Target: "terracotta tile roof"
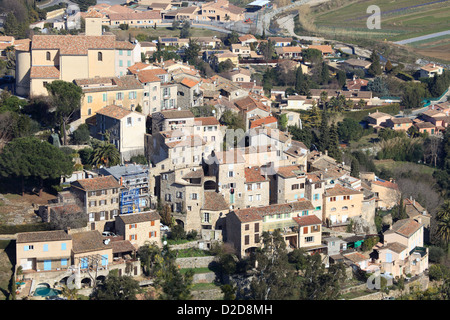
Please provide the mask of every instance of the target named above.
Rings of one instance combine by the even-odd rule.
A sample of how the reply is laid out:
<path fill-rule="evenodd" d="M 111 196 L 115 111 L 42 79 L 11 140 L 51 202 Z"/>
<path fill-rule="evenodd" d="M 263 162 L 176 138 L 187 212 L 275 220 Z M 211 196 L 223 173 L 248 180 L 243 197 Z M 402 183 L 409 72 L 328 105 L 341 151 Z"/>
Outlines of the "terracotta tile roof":
<path fill-rule="evenodd" d="M 288 42 L 290 43 L 294 40 L 290 37 L 286 38 L 282 37 L 269 37 L 268 40 L 274 42 L 278 43 L 279 42 Z"/>
<path fill-rule="evenodd" d="M 95 10 L 91 9 L 86 13 L 85 18 L 103 18 L 103 14 L 102 14 L 99 12 Z"/>
<path fill-rule="evenodd" d="M 142 62 L 136 62 L 135 64 L 127 68 L 131 73 L 135 74 L 144 69 L 152 66 L 152 65 Z M 153 70 L 152 68 L 151 70 Z"/>
<path fill-rule="evenodd" d="M 320 226 L 322 223 L 322 221 L 315 215 L 307 215 L 309 216 L 304 216 L 294 217 L 293 220 L 300 226 L 304 226 L 315 225 L 319 224 Z"/>
<path fill-rule="evenodd" d="M 111 241 L 110 243 L 112 247 L 113 253 L 113 254 L 120 253 L 130 252 L 135 252 L 137 249 L 132 245 L 130 241 L 126 240 L 120 240 L 118 241 Z"/>
<path fill-rule="evenodd" d="M 94 92 L 115 91 L 141 89 L 145 88 L 134 75 L 126 75 L 119 77 L 100 77 L 80 79 L 74 79 L 74 83 L 81 87 L 84 93 Z"/>
<path fill-rule="evenodd" d="M 363 192 L 353 189 L 345 187 L 339 184 L 338 183 L 335 187 L 327 189 L 326 190 L 324 196 L 328 197 L 329 196 L 349 195 L 359 194 L 363 194 Z"/>
<path fill-rule="evenodd" d="M 230 208 L 229 207 L 225 200 L 223 195 L 214 191 L 205 191 L 204 194 L 204 201 L 203 205 L 201 209 L 204 210 L 218 211 L 223 210 L 227 210 Z"/>
<path fill-rule="evenodd" d="M 92 191 L 108 189 L 116 188 L 120 188 L 120 185 L 118 181 L 112 176 L 105 176 L 103 177 L 97 177 L 88 179 L 84 179 L 78 180 L 72 183 L 72 187 L 73 186 L 79 187 L 85 191 Z"/>
<path fill-rule="evenodd" d="M 376 111 L 378 112 L 373 113 L 368 115 L 368 117 L 372 118 L 377 119 L 385 117 L 392 118 L 392 116 L 391 115 L 386 113 L 380 112 Z"/>
<path fill-rule="evenodd" d="M 248 112 L 253 110 L 256 108 L 258 108 L 267 112 L 270 112 L 270 107 L 269 107 L 265 105 L 261 102 L 254 98 L 250 96 L 248 96 L 241 99 L 236 100 L 234 103 L 235 104 L 237 108 L 244 112 Z"/>
<path fill-rule="evenodd" d="M 82 209 L 79 205 L 71 203 L 67 203 L 57 206 L 49 206 L 48 209 L 49 211 L 53 211 L 57 214 L 71 214 L 76 213 L 83 212 L 83 207 Z"/>
<path fill-rule="evenodd" d="M 360 253 L 356 252 L 351 252 L 353 253 L 343 254 L 343 255 L 345 258 L 355 263 L 358 263 L 369 259 L 369 258 L 365 256 Z"/>
<path fill-rule="evenodd" d="M 190 88 L 191 88 L 198 84 L 200 82 L 186 77 L 181 81 L 181 85 L 182 84 Z"/>
<path fill-rule="evenodd" d="M 211 116 L 209 117 L 198 117 L 194 118 L 196 125 L 207 126 L 211 126 L 215 125 L 217 126 L 221 124 L 219 122 L 215 117 Z M 198 125 L 197 123 L 198 121 Z"/>
<path fill-rule="evenodd" d="M 125 117 L 131 113 L 132 111 L 119 106 L 113 105 L 109 105 L 105 107 L 96 112 L 98 115 L 102 115 L 119 120 Z"/>
<path fill-rule="evenodd" d="M 392 189 L 399 190 L 399 188 L 397 184 L 389 181 L 383 180 L 375 180 L 370 183 L 373 184 L 384 187 Z"/>
<path fill-rule="evenodd" d="M 158 73 L 153 70 L 149 69 L 150 70 L 142 70 L 137 73 L 138 78 L 141 83 L 157 82 L 161 82 L 162 81 L 156 74 Z"/>
<path fill-rule="evenodd" d="M 15 40 L 13 36 L 0 36 L 0 42 L 11 42 L 11 43 L 15 41 L 13 40 Z"/>
<path fill-rule="evenodd" d="M 283 143 L 287 142 L 290 138 L 289 134 L 278 129 L 276 129 L 268 127 L 263 127 L 265 128 L 256 128 L 251 130 L 254 130 L 256 134 L 263 134 L 273 139 L 275 139 Z"/>
<path fill-rule="evenodd" d="M 60 77 L 60 70 L 54 66 L 32 66 L 30 70 L 30 78 L 33 79 L 59 79 Z"/>
<path fill-rule="evenodd" d="M 267 125 L 273 123 L 277 123 L 278 121 L 275 117 L 271 116 L 269 116 L 253 121 L 251 121 L 250 128 L 255 128 L 261 126 Z"/>
<path fill-rule="evenodd" d="M 391 242 L 393 243 L 388 243 L 382 246 L 379 250 L 383 250 L 387 249 L 397 253 L 400 253 L 406 249 L 408 247 L 400 243 L 396 242 Z"/>
<path fill-rule="evenodd" d="M 43 49 L 41 50 L 50 49 L 58 49 L 60 55 L 87 55 L 88 50 L 101 49 L 114 49 L 116 45 L 116 39 L 115 35 L 90 36 L 82 35 L 34 35 L 32 39 L 31 46 L 31 50 Z"/>
<path fill-rule="evenodd" d="M 147 11 L 128 12 L 120 13 L 112 13 L 108 14 L 109 17 L 111 21 L 122 20 L 156 20 L 161 19 L 161 16 L 160 11 L 152 10 Z"/>
<path fill-rule="evenodd" d="M 204 177 L 204 173 L 202 169 L 198 169 L 196 170 L 192 170 L 190 171 L 181 178 L 185 179 L 200 178 Z"/>
<path fill-rule="evenodd" d="M 423 128 L 434 128 L 436 127 L 433 123 L 424 121 L 425 122 L 417 122 L 413 124 L 420 129 Z"/>
<path fill-rule="evenodd" d="M 411 236 L 418 230 L 423 226 L 419 223 L 413 219 L 403 219 L 398 221 L 392 225 L 392 229 L 391 229 L 387 231 L 392 231 L 397 233 L 406 237 L 410 237 Z"/>
<path fill-rule="evenodd" d="M 107 249 L 111 249 L 112 247 L 111 243 L 107 244 L 107 245 L 103 243 L 103 238 L 99 231 L 93 230 L 94 231 L 89 231 L 77 233 L 73 233 L 72 236 L 73 241 L 73 245 L 72 249 L 75 254 L 103 250 Z"/>
<path fill-rule="evenodd" d="M 130 50 L 134 49 L 135 45 L 132 43 L 128 41 L 115 41 L 115 48 L 118 49 L 123 49 Z"/>
<path fill-rule="evenodd" d="M 249 167 L 245 168 L 245 182 L 248 183 L 261 182 L 268 181 L 268 179 L 263 175 L 262 174 L 260 167 L 256 166 L 252 167 Z"/>
<path fill-rule="evenodd" d="M 53 241 L 70 240 L 72 239 L 71 235 L 67 234 L 65 231 L 61 230 L 57 230 L 53 231 L 48 231 L 30 232 L 18 233 L 17 236 L 16 242 L 19 243 L 36 242 L 49 241 Z"/>
<path fill-rule="evenodd" d="M 119 219 L 120 219 L 126 224 L 144 223 L 146 222 L 160 220 L 161 218 L 157 211 L 147 211 L 149 212 L 132 213 L 119 215 Z"/>
<path fill-rule="evenodd" d="M 331 46 L 329 45 L 309 45 L 308 48 L 310 49 L 314 49 L 318 50 L 322 52 L 322 54 L 327 53 L 333 53 L 333 50 Z"/>
<path fill-rule="evenodd" d="M 290 165 L 288 166 L 281 166 L 277 168 L 277 174 L 283 177 L 283 178 L 287 178 L 296 177 L 301 174 L 302 171 L 304 175 L 306 173 L 300 169 L 300 166 L 296 165 Z"/>
<path fill-rule="evenodd" d="M 294 46 L 284 46 L 282 47 L 278 47 L 274 50 L 278 53 L 276 54 L 291 53 L 298 53 L 302 52 L 303 48 L 302 47 Z"/>
<path fill-rule="evenodd" d="M 274 215 L 287 213 L 296 212 L 307 210 L 312 210 L 315 208 L 309 200 L 304 199 L 298 201 L 282 204 L 276 204 L 268 206 L 258 207 L 252 207 L 233 211 L 242 223 L 253 221 L 262 220 L 264 216 L 270 215 Z"/>
<path fill-rule="evenodd" d="M 438 71 L 440 67 L 441 68 L 442 68 L 441 66 L 431 63 L 430 63 L 420 68 L 423 70 L 430 72 L 434 71 Z"/>
<path fill-rule="evenodd" d="M 255 36 L 251 34 L 248 34 L 244 35 L 238 38 L 240 40 L 238 41 L 244 42 L 250 40 L 255 40 L 255 41 L 257 40 Z"/>

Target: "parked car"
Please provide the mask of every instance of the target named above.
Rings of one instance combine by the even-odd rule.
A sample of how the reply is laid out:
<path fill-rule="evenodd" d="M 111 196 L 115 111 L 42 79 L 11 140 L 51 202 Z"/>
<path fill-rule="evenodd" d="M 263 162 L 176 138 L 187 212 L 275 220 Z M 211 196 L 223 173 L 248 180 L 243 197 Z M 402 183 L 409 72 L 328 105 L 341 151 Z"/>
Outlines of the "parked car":
<path fill-rule="evenodd" d="M 165 225 L 161 224 L 160 229 L 163 231 L 169 231 L 169 227 Z"/>
<path fill-rule="evenodd" d="M 101 233 L 103 234 L 101 235 L 106 236 L 117 236 L 112 232 L 108 231 L 105 231 Z"/>

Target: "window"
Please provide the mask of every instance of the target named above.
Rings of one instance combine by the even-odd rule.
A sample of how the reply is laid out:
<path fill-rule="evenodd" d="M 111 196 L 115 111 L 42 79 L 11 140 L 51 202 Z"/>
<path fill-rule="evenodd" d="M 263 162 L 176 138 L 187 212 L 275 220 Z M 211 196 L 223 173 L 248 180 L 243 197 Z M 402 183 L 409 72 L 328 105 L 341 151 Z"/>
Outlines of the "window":
<path fill-rule="evenodd" d="M 107 100 L 107 93 L 103 93 L 103 102 L 106 102 Z"/>
<path fill-rule="evenodd" d="M 123 93 L 120 92 L 116 94 L 116 100 L 123 100 Z"/>
<path fill-rule="evenodd" d="M 315 200 L 319 200 L 320 198 L 320 194 L 314 194 L 313 200 L 314 199 Z"/>
<path fill-rule="evenodd" d="M 255 234 L 254 237 L 254 241 L 255 243 L 259 243 L 260 239 L 259 238 L 259 234 Z"/>
<path fill-rule="evenodd" d="M 294 190 L 299 189 L 299 184 L 294 184 L 291 186 L 291 190 Z"/>
<path fill-rule="evenodd" d="M 192 193 L 191 196 L 192 201 L 193 200 L 197 200 L 197 193 Z"/>
<path fill-rule="evenodd" d="M 203 216 L 203 222 L 208 223 L 210 222 L 210 214 L 207 212 L 205 212 Z"/>
<path fill-rule="evenodd" d="M 90 103 L 92 103 L 93 99 L 92 96 L 88 96 L 87 98 L 87 102 Z"/>
<path fill-rule="evenodd" d="M 29 246 L 25 245 L 24 247 L 24 251 L 33 250 L 34 248 L 34 246 L 32 245 L 27 245 Z"/>
<path fill-rule="evenodd" d="M 255 232 L 259 232 L 259 223 L 255 223 L 254 227 L 255 231 L 254 229 Z"/>
<path fill-rule="evenodd" d="M 348 194 L 347 196 L 343 196 L 343 200 L 350 200 L 350 196 Z"/>
<path fill-rule="evenodd" d="M 89 221 L 91 222 L 95 221 L 94 214 L 95 213 L 89 213 Z"/>
<path fill-rule="evenodd" d="M 167 180 L 168 178 L 168 174 L 162 174 L 162 180 Z"/>
<path fill-rule="evenodd" d="M 96 205 L 96 201 L 89 201 L 89 207 L 97 206 Z"/>
<path fill-rule="evenodd" d="M 91 115 L 92 113 L 92 109 L 89 108 L 88 111 L 88 115 Z"/>
<path fill-rule="evenodd" d="M 171 194 L 166 194 L 165 197 L 166 202 L 167 201 L 171 201 Z"/>
<path fill-rule="evenodd" d="M 48 252 L 48 244 L 44 244 L 43 246 L 43 250 L 44 252 Z"/>
<path fill-rule="evenodd" d="M 130 224 L 129 227 L 129 229 L 132 229 L 137 228 L 137 224 Z"/>
<path fill-rule="evenodd" d="M 127 50 L 127 56 L 131 56 L 132 51 L 131 50 Z"/>
<path fill-rule="evenodd" d="M 46 54 L 46 60 L 49 61 L 51 60 L 51 56 L 50 52 L 47 51 Z"/>
<path fill-rule="evenodd" d="M 177 199 L 178 198 L 182 198 L 183 196 L 183 192 L 177 191 L 176 194 Z"/>
<path fill-rule="evenodd" d="M 314 241 L 314 237 L 312 236 L 308 237 L 306 237 L 305 240 L 305 242 L 310 243 L 308 242 L 313 242 Z"/>
<path fill-rule="evenodd" d="M 103 61 L 103 57 L 102 52 L 98 52 L 98 61 Z"/>
<path fill-rule="evenodd" d="M 122 56 L 123 54 L 123 50 L 119 50 L 119 55 Z"/>
<path fill-rule="evenodd" d="M 253 195 L 249 195 L 248 197 L 248 201 L 251 202 L 253 201 Z"/>
<path fill-rule="evenodd" d="M 61 243 L 61 250 L 66 250 L 66 243 Z"/>
<path fill-rule="evenodd" d="M 261 199 L 261 194 L 257 194 L 256 197 L 256 201 L 260 201 Z"/>
<path fill-rule="evenodd" d="M 61 259 L 61 266 L 67 266 L 68 259 Z"/>
<path fill-rule="evenodd" d="M 343 207 L 342 208 L 343 212 L 344 211 L 348 210 L 348 208 L 349 207 L 345 206 Z"/>
<path fill-rule="evenodd" d="M 331 197 L 330 196 L 329 201 L 332 202 L 336 201 L 336 197 Z"/>
<path fill-rule="evenodd" d="M 127 62 L 127 67 L 130 67 L 131 66 L 131 62 L 129 59 Z"/>
<path fill-rule="evenodd" d="M 131 117 L 127 117 L 127 126 L 132 126 L 132 118 Z"/>
<path fill-rule="evenodd" d="M 100 220 L 105 220 L 105 215 L 106 217 L 105 211 L 101 211 L 100 214 Z"/>
<path fill-rule="evenodd" d="M 119 67 L 123 67 L 123 61 L 121 60 L 119 60 Z"/>
<path fill-rule="evenodd" d="M 245 240 L 244 244 L 245 242 L 245 245 L 249 245 L 249 235 L 247 235 L 246 234 L 244 242 Z"/>

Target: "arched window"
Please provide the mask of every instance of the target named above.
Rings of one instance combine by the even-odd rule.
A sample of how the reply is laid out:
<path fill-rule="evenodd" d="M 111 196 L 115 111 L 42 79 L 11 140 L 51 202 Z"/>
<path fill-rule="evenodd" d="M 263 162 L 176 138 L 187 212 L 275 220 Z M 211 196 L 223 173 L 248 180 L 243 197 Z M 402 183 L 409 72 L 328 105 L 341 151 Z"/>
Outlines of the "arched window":
<path fill-rule="evenodd" d="M 98 52 L 98 61 L 102 61 L 102 52 Z"/>
<path fill-rule="evenodd" d="M 345 206 L 343 207 L 342 208 L 343 212 L 344 211 L 348 210 L 348 208 L 349 207 Z"/>
<path fill-rule="evenodd" d="M 49 51 L 47 51 L 46 54 L 46 60 L 49 61 L 51 60 L 51 55 Z"/>

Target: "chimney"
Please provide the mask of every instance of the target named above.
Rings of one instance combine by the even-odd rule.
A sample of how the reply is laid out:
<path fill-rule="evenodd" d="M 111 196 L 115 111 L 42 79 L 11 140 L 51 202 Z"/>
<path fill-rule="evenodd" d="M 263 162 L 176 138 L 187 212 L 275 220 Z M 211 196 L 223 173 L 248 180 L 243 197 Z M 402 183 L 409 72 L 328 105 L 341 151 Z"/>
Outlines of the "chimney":
<path fill-rule="evenodd" d="M 71 233 L 71 228 L 69 227 L 66 228 L 66 233 L 70 235 Z"/>

